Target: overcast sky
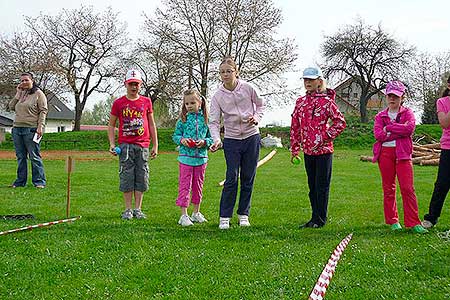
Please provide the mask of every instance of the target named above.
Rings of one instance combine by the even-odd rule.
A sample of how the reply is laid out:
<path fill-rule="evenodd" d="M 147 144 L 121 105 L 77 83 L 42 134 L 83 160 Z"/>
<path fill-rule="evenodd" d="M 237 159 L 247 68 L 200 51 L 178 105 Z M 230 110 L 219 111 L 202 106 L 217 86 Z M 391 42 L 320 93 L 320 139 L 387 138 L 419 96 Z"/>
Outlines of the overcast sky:
<path fill-rule="evenodd" d="M 316 1 L 291 0 L 274 0 L 274 5 L 282 10 L 283 23 L 279 30 L 279 35 L 283 37 L 295 38 L 299 51 L 299 59 L 296 66 L 298 70 L 321 61 L 319 50 L 324 35 L 331 35 L 344 25 L 353 23 L 357 17 L 361 17 L 367 24 L 374 25 L 381 23 L 384 29 L 391 33 L 397 38 L 417 47 L 421 51 L 436 53 L 450 50 L 450 1 L 446 0 L 328 0 Z M 23 29 L 23 16 L 37 16 L 41 12 L 45 14 L 55 14 L 63 8 L 79 8 L 81 4 L 92 5 L 98 12 L 109 6 L 119 13 L 119 17 L 127 23 L 130 34 L 134 37 L 134 32 L 138 31 L 144 20 L 142 12 L 149 14 L 159 5 L 160 1 L 148 0 L 114 0 L 110 1 L 102 0 L 89 1 L 83 0 L 0 0 L 0 33 L 4 35 Z M 301 85 L 298 75 L 289 75 L 291 85 Z M 270 122 L 278 114 L 267 115 L 266 122 Z M 282 117 L 285 126 L 289 121 L 289 116 Z"/>

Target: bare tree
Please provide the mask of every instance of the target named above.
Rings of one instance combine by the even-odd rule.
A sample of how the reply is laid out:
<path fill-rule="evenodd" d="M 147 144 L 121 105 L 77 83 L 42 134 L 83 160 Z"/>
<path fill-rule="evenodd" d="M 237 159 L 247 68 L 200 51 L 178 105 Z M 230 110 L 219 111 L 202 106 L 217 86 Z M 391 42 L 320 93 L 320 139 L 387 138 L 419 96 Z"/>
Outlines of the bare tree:
<path fill-rule="evenodd" d="M 164 62 L 166 66 L 176 71 L 177 79 L 172 83 L 185 87 L 196 87 L 205 98 L 212 84 L 218 81 L 217 69 L 222 58 L 227 55 L 231 55 L 235 57 L 243 78 L 253 82 L 257 85 L 264 82 L 264 92 L 272 98 L 285 88 L 281 74 L 292 66 L 297 57 L 292 40 L 285 39 L 275 40 L 275 28 L 281 24 L 281 15 L 280 10 L 273 7 L 272 1 L 268 0 L 164 0 L 164 7 L 156 10 L 154 17 L 146 16 L 145 31 L 149 38 L 148 44 L 158 45 L 160 42 L 166 50 L 163 57 L 153 55 L 153 63 L 158 65 L 165 58 L 172 58 Z"/>
<path fill-rule="evenodd" d="M 408 65 L 415 52 L 415 48 L 403 44 L 386 31 L 379 25 L 375 27 L 365 24 L 362 19 L 358 19 L 355 24 L 345 26 L 333 35 L 325 37 L 325 41 L 321 45 L 323 55 L 326 62 L 324 68 L 327 75 L 335 75 L 343 77 L 350 77 L 361 87 L 362 93 L 360 99 L 360 106 L 361 122 L 368 123 L 367 108 L 367 103 L 370 98 L 384 88 L 385 84 L 390 80 L 399 78 L 403 71 Z"/>
<path fill-rule="evenodd" d="M 423 124 L 437 124 L 438 120 L 436 110 L 436 100 L 441 96 L 443 91 L 447 86 L 447 80 L 450 73 L 450 52 L 433 55 L 428 53 L 421 53 L 414 59 L 408 74 L 411 92 L 416 100 L 418 106 L 423 109 L 422 117 L 421 120 Z"/>
<path fill-rule="evenodd" d="M 289 39 L 275 39 L 275 29 L 280 26 L 282 22 L 281 10 L 274 7 L 272 0 L 230 0 L 228 1 L 219 1 L 220 5 L 218 10 L 226 12 L 220 16 L 220 34 L 216 40 L 216 47 L 221 57 L 229 55 L 235 57 L 237 63 L 240 68 L 242 75 L 249 81 L 265 81 L 273 75 L 277 76 L 287 70 L 295 61 L 297 57 L 293 40 Z"/>
<path fill-rule="evenodd" d="M 15 95 L 15 87 L 18 82 L 19 75 L 24 72 L 32 72 L 38 86 L 45 92 L 51 91 L 56 94 L 60 94 L 68 91 L 67 87 L 61 81 L 62 70 L 58 68 L 51 53 L 37 46 L 35 42 L 35 36 L 30 32 L 16 32 L 9 38 L 0 38 L 0 63 L 2 67 L 0 70 L 0 94 L 9 95 L 3 99 L 7 100 Z M 1 107 L 5 108 L 4 102 Z"/>
<path fill-rule="evenodd" d="M 218 35 L 216 18 L 215 1 L 201 0 L 164 0 L 165 9 L 158 8 L 156 9 L 154 18 L 146 17 L 146 31 L 149 35 L 151 41 L 158 41 L 160 45 L 163 44 L 165 49 L 171 51 L 165 53 L 178 58 L 177 63 L 173 66 L 179 73 L 180 85 L 185 85 L 195 87 L 200 91 L 202 95 L 206 96 L 210 71 L 209 65 L 215 54 L 214 43 L 214 39 L 217 33 Z"/>
<path fill-rule="evenodd" d="M 46 51 L 50 51 L 59 68 L 64 72 L 66 83 L 70 88 L 75 98 L 75 122 L 74 131 L 80 130 L 80 120 L 87 101 L 93 92 L 108 92 L 112 87 L 111 79 L 118 75 L 121 65 L 117 62 L 123 55 L 123 49 L 127 41 L 125 35 L 125 25 L 117 19 L 117 15 L 109 7 L 102 13 L 95 13 L 92 8 L 83 6 L 78 9 L 69 10 L 63 9 L 57 16 L 41 15 L 36 18 L 25 17 L 25 23 L 37 37 L 36 43 Z"/>

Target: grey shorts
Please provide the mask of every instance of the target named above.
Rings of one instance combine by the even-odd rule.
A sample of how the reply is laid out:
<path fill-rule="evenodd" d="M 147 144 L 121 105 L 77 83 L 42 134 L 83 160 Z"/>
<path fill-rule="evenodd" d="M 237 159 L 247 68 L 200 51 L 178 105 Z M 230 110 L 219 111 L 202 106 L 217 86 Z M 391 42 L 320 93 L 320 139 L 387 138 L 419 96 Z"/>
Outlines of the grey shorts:
<path fill-rule="evenodd" d="M 119 173 L 120 183 L 119 190 L 123 192 L 137 191 L 144 192 L 148 190 L 149 183 L 149 169 L 148 165 L 149 153 L 149 149 L 132 144 L 122 144 L 118 147 L 122 148 L 119 157 Z"/>

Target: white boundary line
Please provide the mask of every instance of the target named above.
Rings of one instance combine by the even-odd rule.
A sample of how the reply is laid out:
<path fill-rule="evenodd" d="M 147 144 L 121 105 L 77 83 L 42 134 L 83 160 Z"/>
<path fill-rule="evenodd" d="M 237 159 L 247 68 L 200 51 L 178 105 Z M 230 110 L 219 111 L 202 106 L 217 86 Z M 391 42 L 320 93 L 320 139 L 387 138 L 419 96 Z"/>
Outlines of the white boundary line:
<path fill-rule="evenodd" d="M 270 160 L 277 152 L 277 150 L 275 149 L 273 150 L 257 163 L 257 168 L 261 166 Z M 223 181 L 219 182 L 219 186 L 223 186 L 225 182 L 225 178 Z"/>
<path fill-rule="evenodd" d="M 50 222 L 33 225 L 28 226 L 20 228 L 18 228 L 6 231 L 0 232 L 0 236 L 5 235 L 16 232 L 20 231 L 31 230 L 35 228 L 44 227 L 62 223 L 71 222 L 77 220 L 81 218 L 81 216 L 79 216 L 72 218 L 68 219 L 64 219 Z"/>
<path fill-rule="evenodd" d="M 311 300 L 320 300 L 324 299 L 326 291 L 329 285 L 340 257 L 345 249 L 352 238 L 352 232 L 340 242 L 335 249 L 331 255 L 331 256 L 318 279 L 308 299 Z"/>

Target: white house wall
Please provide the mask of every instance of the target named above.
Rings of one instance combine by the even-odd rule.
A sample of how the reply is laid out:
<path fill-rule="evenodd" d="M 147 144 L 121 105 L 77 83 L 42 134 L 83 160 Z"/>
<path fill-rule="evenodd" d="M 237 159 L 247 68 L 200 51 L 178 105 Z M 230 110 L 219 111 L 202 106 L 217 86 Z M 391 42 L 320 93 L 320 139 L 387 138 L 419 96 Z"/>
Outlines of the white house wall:
<path fill-rule="evenodd" d="M 51 133 L 58 132 L 58 127 L 65 127 L 65 130 L 63 131 L 72 131 L 73 127 L 73 124 L 71 120 L 49 120 L 47 119 L 45 130 L 46 133 Z"/>

